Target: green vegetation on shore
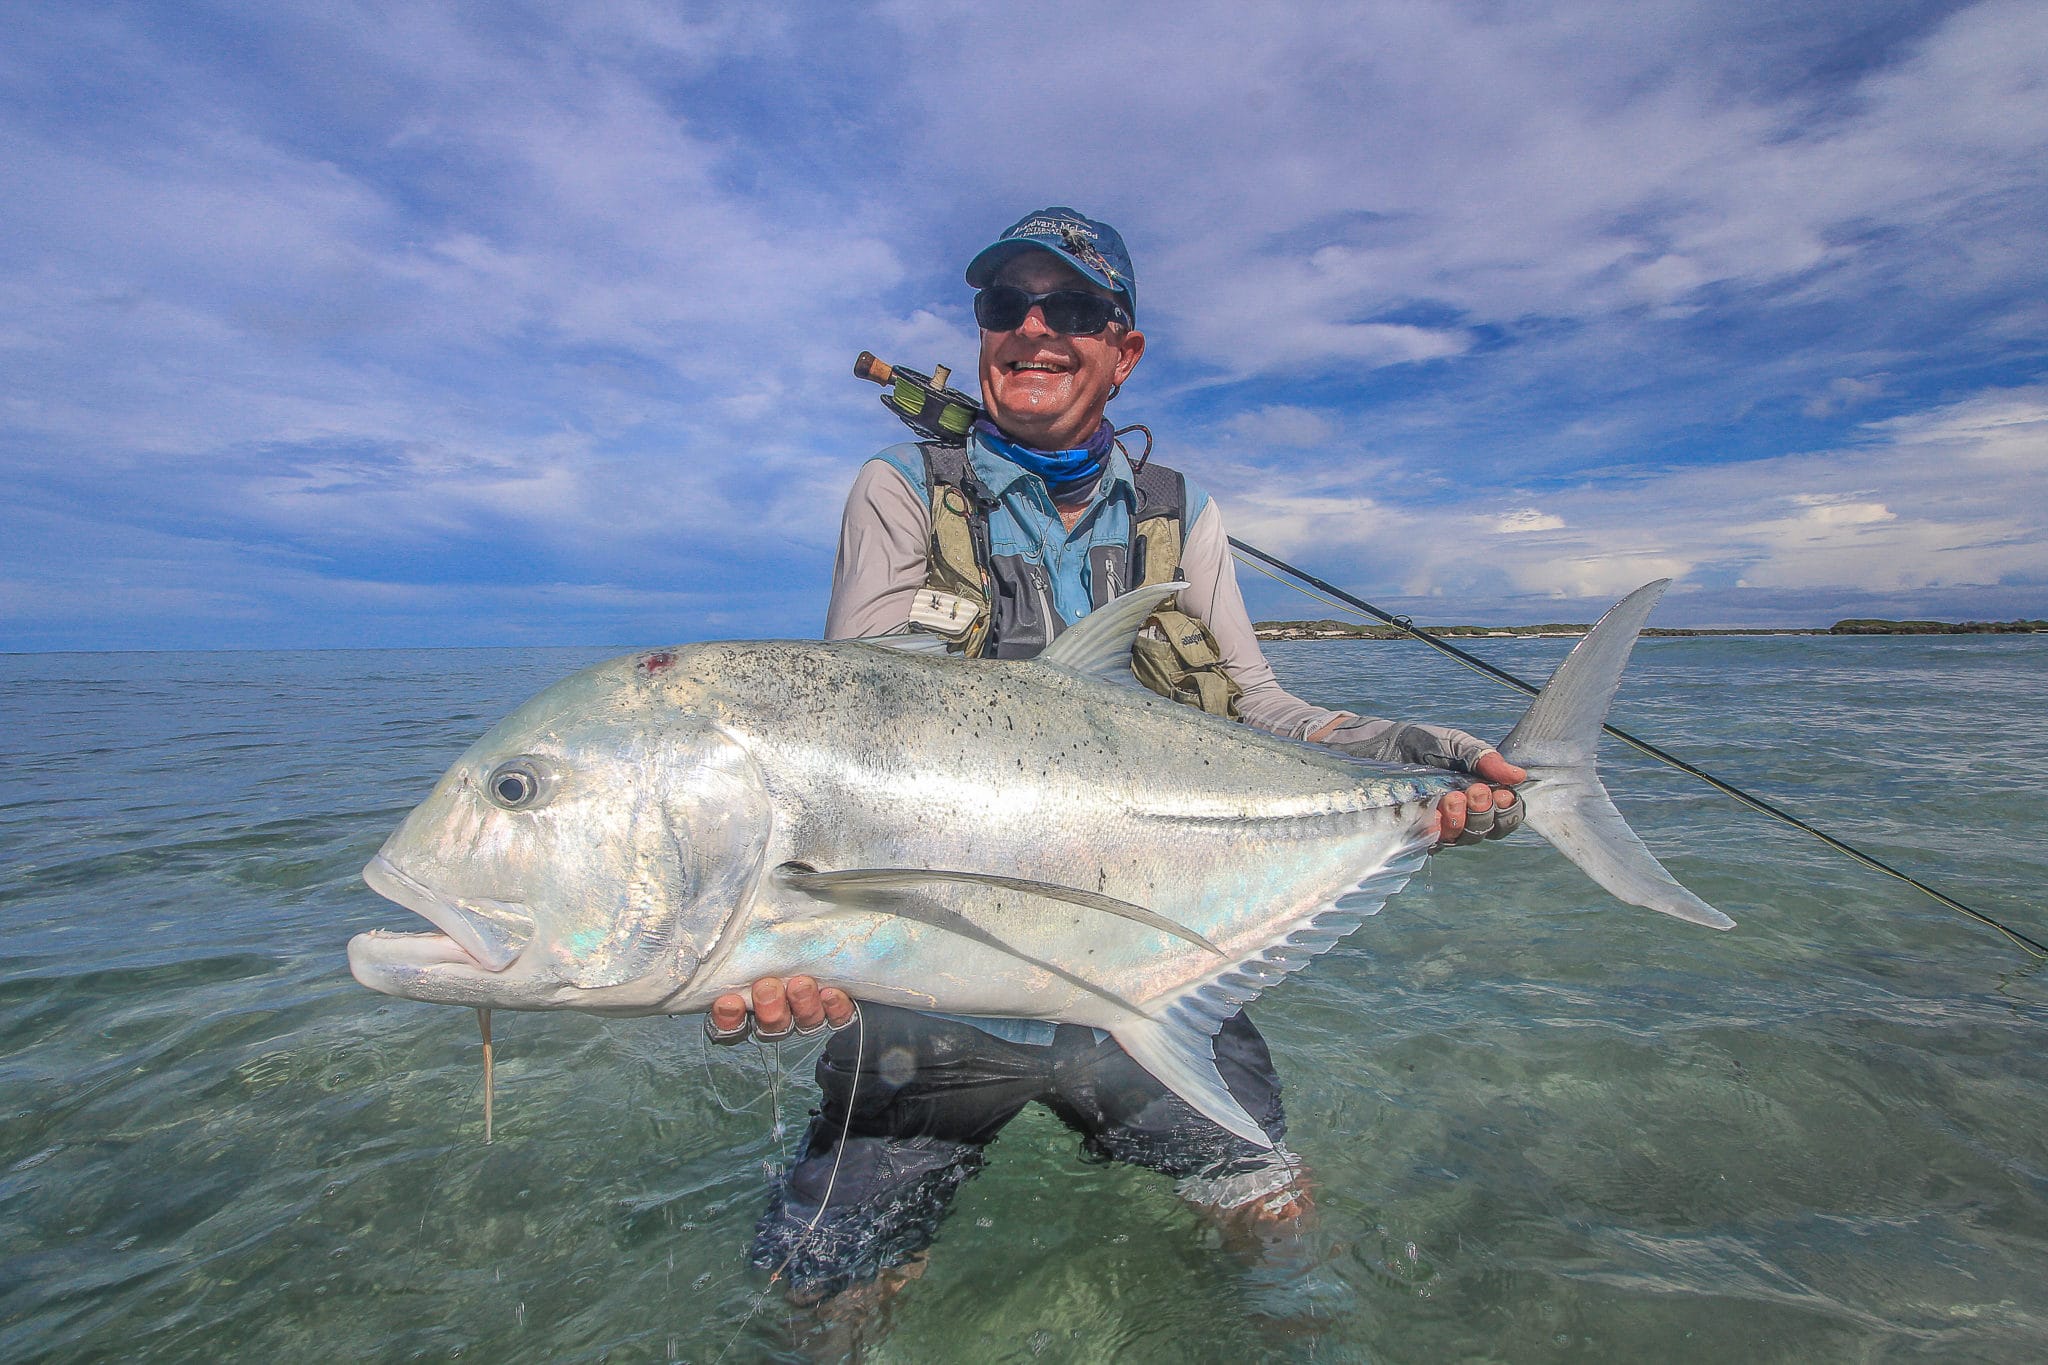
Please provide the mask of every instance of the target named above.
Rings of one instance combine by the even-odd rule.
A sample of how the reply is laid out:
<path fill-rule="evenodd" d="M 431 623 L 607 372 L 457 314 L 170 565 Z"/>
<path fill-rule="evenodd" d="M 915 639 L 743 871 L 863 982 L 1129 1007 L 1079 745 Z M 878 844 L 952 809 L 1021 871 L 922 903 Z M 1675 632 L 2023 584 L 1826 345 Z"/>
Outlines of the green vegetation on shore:
<path fill-rule="evenodd" d="M 1821 628 L 1717 628 L 1697 629 L 1650 627 L 1641 632 L 1646 636 L 1671 637 L 1758 635 L 1889 635 L 2048 633 L 2048 621 L 2035 619 L 2004 622 L 1946 622 L 1919 620 L 1896 621 L 1879 618 L 1849 618 Z M 1406 633 L 1390 626 L 1324 619 L 1256 622 L 1257 637 L 1268 640 L 1315 639 L 1407 639 Z M 1590 623 L 1548 623 L 1522 626 L 1429 625 L 1418 628 L 1441 637 L 1517 638 L 1566 637 L 1582 635 L 1592 628 Z"/>

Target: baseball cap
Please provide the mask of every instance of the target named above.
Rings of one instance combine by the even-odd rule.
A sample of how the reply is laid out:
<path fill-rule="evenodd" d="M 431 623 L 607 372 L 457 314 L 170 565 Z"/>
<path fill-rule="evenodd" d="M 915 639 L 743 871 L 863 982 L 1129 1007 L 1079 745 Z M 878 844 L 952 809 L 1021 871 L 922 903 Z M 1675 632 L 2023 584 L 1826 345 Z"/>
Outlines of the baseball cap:
<path fill-rule="evenodd" d="M 1000 235 L 998 239 L 975 256 L 966 269 L 966 283 L 977 289 L 987 286 L 1004 265 L 1027 250 L 1046 250 L 1062 259 L 1087 278 L 1121 295 L 1127 311 L 1135 318 L 1135 277 L 1122 237 L 1108 224 L 1089 218 L 1069 207 L 1050 207 L 1027 215 Z"/>

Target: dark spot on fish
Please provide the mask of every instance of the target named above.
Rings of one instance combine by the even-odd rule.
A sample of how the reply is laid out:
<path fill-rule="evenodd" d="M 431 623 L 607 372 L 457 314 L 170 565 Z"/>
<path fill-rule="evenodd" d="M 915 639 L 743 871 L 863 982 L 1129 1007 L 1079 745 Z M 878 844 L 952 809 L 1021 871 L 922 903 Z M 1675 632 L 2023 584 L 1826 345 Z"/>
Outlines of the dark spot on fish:
<path fill-rule="evenodd" d="M 638 668 L 644 673 L 652 675 L 673 665 L 675 661 L 674 652 L 665 650 L 648 654 L 639 661 Z"/>

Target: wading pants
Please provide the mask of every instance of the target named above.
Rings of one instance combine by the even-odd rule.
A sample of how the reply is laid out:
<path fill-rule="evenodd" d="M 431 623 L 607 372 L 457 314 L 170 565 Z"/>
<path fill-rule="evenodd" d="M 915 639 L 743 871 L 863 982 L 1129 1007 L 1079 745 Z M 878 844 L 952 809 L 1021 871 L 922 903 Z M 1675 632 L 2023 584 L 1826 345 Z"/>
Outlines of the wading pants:
<path fill-rule="evenodd" d="M 1084 1027 L 1061 1024 L 1049 1045 L 1010 1043 L 965 1023 L 872 1004 L 862 1006 L 860 1026 L 835 1034 L 819 1058 L 816 1075 L 824 1096 L 792 1168 L 757 1228 L 750 1259 L 763 1270 L 779 1269 L 799 1297 L 823 1297 L 905 1261 L 930 1243 L 959 1185 L 981 1169 L 984 1147 L 1028 1103 L 1038 1100 L 1081 1135 L 1090 1155 L 1131 1162 L 1176 1178 L 1178 1192 L 1193 1202 L 1229 1208 L 1274 1195 L 1291 1185 L 1296 1163 L 1284 1148 L 1266 1150 L 1225 1131 L 1172 1094 L 1113 1042 Z M 1218 1069 L 1229 1090 L 1277 1144 L 1285 1131 L 1279 1084 L 1263 1039 L 1241 1011 L 1225 1024 L 1214 1042 Z"/>

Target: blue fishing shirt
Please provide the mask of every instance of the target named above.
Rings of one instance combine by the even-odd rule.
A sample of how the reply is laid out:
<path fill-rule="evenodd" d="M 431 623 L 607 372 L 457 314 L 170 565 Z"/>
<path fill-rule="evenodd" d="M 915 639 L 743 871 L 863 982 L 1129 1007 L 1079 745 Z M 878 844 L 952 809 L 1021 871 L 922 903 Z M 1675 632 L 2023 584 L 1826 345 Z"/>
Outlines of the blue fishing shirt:
<path fill-rule="evenodd" d="M 996 500 L 988 515 L 989 550 L 994 556 L 1014 555 L 1044 570 L 1057 633 L 1092 610 L 1095 602 L 1094 558 L 1090 552 L 1097 546 L 1128 547 L 1137 497 L 1131 467 L 1121 448 L 1113 447 L 1105 460 L 1103 475 L 1086 511 L 1069 532 L 1042 478 L 994 452 L 978 434 L 970 434 L 967 449 L 971 468 L 984 489 Z M 929 489 L 922 449 L 917 443 L 902 443 L 885 449 L 877 457 L 899 471 L 929 506 Z M 1208 494 L 1187 479 L 1184 534 L 1208 504 Z M 1133 585 L 1113 584 L 1113 596 Z"/>

